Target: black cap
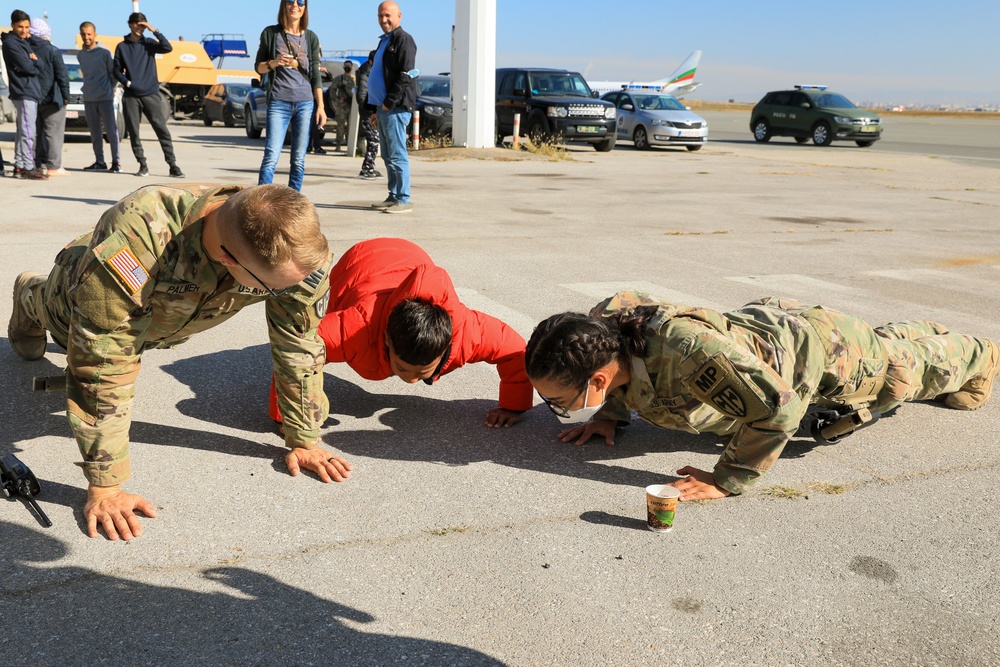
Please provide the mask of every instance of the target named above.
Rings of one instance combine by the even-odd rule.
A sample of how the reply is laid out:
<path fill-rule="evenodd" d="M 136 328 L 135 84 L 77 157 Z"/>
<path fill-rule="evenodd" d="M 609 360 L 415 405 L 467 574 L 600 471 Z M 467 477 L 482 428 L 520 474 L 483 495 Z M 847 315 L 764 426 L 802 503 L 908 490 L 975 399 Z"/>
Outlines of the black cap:
<path fill-rule="evenodd" d="M 128 19 L 128 24 L 133 24 L 141 22 L 147 22 L 147 19 L 144 13 L 140 12 L 133 12 Z"/>

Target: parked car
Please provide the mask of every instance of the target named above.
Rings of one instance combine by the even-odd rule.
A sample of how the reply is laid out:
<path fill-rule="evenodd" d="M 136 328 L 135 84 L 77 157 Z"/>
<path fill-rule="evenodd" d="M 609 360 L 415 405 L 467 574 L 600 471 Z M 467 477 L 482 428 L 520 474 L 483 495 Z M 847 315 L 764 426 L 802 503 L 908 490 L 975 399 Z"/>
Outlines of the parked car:
<path fill-rule="evenodd" d="M 601 99 L 615 104 L 617 111 L 617 138 L 632 141 L 635 149 L 646 150 L 656 146 L 684 146 L 690 151 L 698 151 L 708 141 L 708 123 L 671 95 L 652 92 L 637 92 L 618 91 L 605 94 Z"/>
<path fill-rule="evenodd" d="M 496 123 L 498 144 L 502 137 L 513 134 L 514 114 L 520 113 L 520 134 L 528 136 L 535 143 L 546 140 L 569 141 L 585 141 L 593 145 L 596 150 L 603 152 L 612 150 L 616 141 L 616 112 L 614 104 L 596 98 L 581 74 L 565 70 L 534 68 L 502 68 L 497 70 Z"/>
<path fill-rule="evenodd" d="M 211 126 L 214 121 L 222 122 L 226 128 L 245 124 L 245 107 L 246 97 L 251 89 L 250 83 L 221 83 L 210 87 L 203 98 L 202 116 L 205 126 Z"/>
<path fill-rule="evenodd" d="M 83 96 L 83 78 L 78 58 L 74 53 L 64 53 L 63 58 L 69 79 L 70 95 L 66 109 L 66 131 L 90 131 L 86 118 Z M 122 107 L 122 90 L 120 86 L 116 86 L 114 100 L 114 108 L 119 137 L 123 140 L 126 136 Z"/>
<path fill-rule="evenodd" d="M 450 77 L 437 75 L 421 75 L 416 79 L 417 89 L 417 95 L 415 109 L 420 111 L 420 132 L 422 136 L 450 136 L 452 132 L 452 119 L 453 108 L 451 98 L 451 84 Z M 412 135 L 412 122 L 408 131 L 408 136 Z"/>
<path fill-rule="evenodd" d="M 836 140 L 853 140 L 860 147 L 869 147 L 882 136 L 881 118 L 874 112 L 858 108 L 843 95 L 828 91 L 825 85 L 796 85 L 793 90 L 776 91 L 767 93 L 752 110 L 750 127 L 756 142 L 766 142 L 775 136 L 791 136 L 798 143 L 804 143 L 811 138 L 815 145 L 825 146 Z"/>
<path fill-rule="evenodd" d="M 264 74 L 260 79 L 253 79 L 250 84 L 251 88 L 246 94 L 244 104 L 245 131 L 248 138 L 259 139 L 266 128 L 267 108 L 266 97 L 268 74 Z M 324 99 L 333 79 L 343 73 L 343 61 L 320 61 L 321 67 L 326 70 L 323 75 Z M 328 132 L 337 125 L 332 110 L 327 109 L 327 122 L 324 129 Z M 287 136 L 285 142 L 289 141 Z M 355 59 L 354 64 L 358 64 Z"/>

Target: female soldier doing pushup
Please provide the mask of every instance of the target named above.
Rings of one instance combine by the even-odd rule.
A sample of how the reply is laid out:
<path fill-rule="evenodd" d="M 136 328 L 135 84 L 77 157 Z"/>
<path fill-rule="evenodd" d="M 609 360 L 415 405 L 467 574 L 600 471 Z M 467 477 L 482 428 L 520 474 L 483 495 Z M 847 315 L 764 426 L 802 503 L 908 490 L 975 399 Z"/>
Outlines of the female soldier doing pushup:
<path fill-rule="evenodd" d="M 527 345 L 525 360 L 528 377 L 543 400 L 564 423 L 583 423 L 558 434 L 560 441 L 581 444 L 596 434 L 612 445 L 615 426 L 629 421 L 631 411 L 656 426 L 694 433 L 710 432 L 726 437 L 725 449 L 712 473 L 688 466 L 677 471 L 683 478 L 672 483 L 681 491 L 681 500 L 718 498 L 742 492 L 773 465 L 813 405 L 833 418 L 813 420 L 813 432 L 820 440 L 835 441 L 906 401 L 941 399 L 952 409 L 973 410 L 985 405 L 1000 367 L 1000 350 L 994 342 L 951 332 L 941 324 L 922 321 L 901 322 L 874 328 L 857 318 L 818 306 L 805 307 L 791 300 L 763 299 L 727 313 L 661 303 L 640 292 L 622 292 L 600 303 L 587 316 L 574 313 L 557 314 L 538 324 Z"/>

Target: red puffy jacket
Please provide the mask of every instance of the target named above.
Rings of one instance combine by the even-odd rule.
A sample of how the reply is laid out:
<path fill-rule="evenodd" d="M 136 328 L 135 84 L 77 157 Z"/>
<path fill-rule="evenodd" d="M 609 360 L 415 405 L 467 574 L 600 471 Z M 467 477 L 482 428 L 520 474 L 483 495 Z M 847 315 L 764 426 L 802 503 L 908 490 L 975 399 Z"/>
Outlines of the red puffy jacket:
<path fill-rule="evenodd" d="M 326 362 L 345 362 L 362 377 L 369 380 L 382 380 L 393 376 L 385 341 L 387 319 L 394 306 L 405 299 L 420 297 L 444 308 L 451 316 L 453 337 L 450 357 L 439 375 L 444 375 L 466 364 L 482 361 L 496 365 L 501 379 L 499 405 L 507 410 L 524 411 L 532 407 L 533 389 L 527 377 L 524 364 L 525 341 L 517 332 L 500 320 L 469 308 L 460 302 L 452 282 L 446 271 L 436 265 L 422 248 L 407 240 L 395 238 L 379 238 L 358 243 L 346 252 L 331 271 L 329 302 L 326 315 L 319 326 L 319 334 L 326 342 Z M 275 394 L 272 386 L 271 418 L 280 421 Z"/>

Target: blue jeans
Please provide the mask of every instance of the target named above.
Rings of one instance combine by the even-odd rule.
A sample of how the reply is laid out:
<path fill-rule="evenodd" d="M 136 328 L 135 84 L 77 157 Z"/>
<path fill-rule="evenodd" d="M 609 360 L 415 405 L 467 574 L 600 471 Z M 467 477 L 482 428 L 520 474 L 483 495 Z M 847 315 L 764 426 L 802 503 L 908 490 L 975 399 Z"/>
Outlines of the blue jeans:
<path fill-rule="evenodd" d="M 387 172 L 389 195 L 396 201 L 402 203 L 410 203 L 410 178 L 408 156 L 406 148 L 406 129 L 411 117 L 411 113 L 401 108 L 397 108 L 387 111 L 380 108 L 377 113 L 380 146 L 383 159 Z"/>
<path fill-rule="evenodd" d="M 259 172 L 258 185 L 272 183 L 275 169 L 277 165 L 286 133 L 291 123 L 291 146 L 290 169 L 288 186 L 300 192 L 304 175 L 305 156 L 311 132 L 314 101 L 300 102 L 286 102 L 272 99 L 267 108 L 266 131 L 266 142 L 263 160 Z"/>

